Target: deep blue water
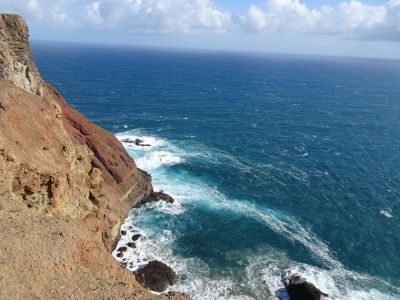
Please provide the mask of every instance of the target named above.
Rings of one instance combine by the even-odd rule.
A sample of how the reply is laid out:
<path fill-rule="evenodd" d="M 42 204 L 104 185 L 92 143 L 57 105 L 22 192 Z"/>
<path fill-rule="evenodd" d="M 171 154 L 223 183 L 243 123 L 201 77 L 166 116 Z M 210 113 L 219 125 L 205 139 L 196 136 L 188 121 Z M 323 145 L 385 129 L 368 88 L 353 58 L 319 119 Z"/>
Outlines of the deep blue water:
<path fill-rule="evenodd" d="M 330 299 L 400 299 L 400 61 L 381 60 L 175 51 L 92 46 L 33 43 L 34 56 L 43 78 L 53 84 L 72 105 L 96 123 L 121 137 L 140 137 L 151 143 L 152 147 L 127 147 L 139 166 L 152 174 L 155 187 L 166 191 L 178 200 L 173 206 L 159 204 L 133 211 L 129 221 L 147 237 L 142 246 L 147 255 L 162 259 L 172 265 L 183 278 L 177 288 L 189 292 L 197 299 L 267 299 L 279 285 L 279 271 L 288 267 L 298 270 L 332 295 Z"/>

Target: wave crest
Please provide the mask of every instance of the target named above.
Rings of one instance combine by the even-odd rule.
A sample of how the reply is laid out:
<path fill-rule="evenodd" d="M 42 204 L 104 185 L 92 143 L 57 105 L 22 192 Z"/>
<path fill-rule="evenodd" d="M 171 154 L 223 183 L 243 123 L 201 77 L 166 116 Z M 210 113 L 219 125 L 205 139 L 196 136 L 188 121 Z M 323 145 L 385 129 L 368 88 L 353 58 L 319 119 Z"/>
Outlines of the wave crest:
<path fill-rule="evenodd" d="M 137 159 L 136 162 L 139 168 L 146 170 L 150 170 L 158 168 L 164 166 L 171 166 L 183 163 L 185 160 L 182 158 L 173 154 L 173 153 L 165 151 L 154 151 L 156 152 L 151 152 Z"/>

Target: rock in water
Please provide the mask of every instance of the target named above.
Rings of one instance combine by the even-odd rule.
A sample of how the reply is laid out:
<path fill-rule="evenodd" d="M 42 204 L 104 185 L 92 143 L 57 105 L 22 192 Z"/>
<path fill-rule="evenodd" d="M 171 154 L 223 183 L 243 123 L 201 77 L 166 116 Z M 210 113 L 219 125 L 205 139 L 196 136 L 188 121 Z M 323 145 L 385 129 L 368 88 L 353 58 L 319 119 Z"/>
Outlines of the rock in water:
<path fill-rule="evenodd" d="M 163 263 L 158 261 L 152 261 L 146 266 L 135 273 L 137 280 L 145 287 L 153 291 L 162 292 L 166 290 L 168 286 L 176 284 L 178 281 L 178 277 L 176 273 L 170 267 Z"/>
<path fill-rule="evenodd" d="M 288 277 L 284 282 L 286 288 L 290 297 L 290 300 L 320 300 L 322 296 L 329 296 L 322 292 L 313 284 L 307 281 L 298 274 L 293 274 Z"/>
<path fill-rule="evenodd" d="M 139 206 L 147 203 L 151 203 L 161 201 L 163 201 L 167 203 L 174 203 L 175 199 L 169 195 L 163 192 L 164 191 L 156 192 L 152 191 L 148 197 L 139 203 Z"/>
<path fill-rule="evenodd" d="M 126 244 L 128 247 L 132 248 L 136 248 L 136 247 L 135 243 L 131 242 L 130 242 Z"/>
<path fill-rule="evenodd" d="M 135 144 L 137 146 L 145 147 L 149 147 L 152 145 L 148 144 L 144 144 L 144 141 L 140 139 L 138 139 L 138 138 L 134 140 L 129 138 L 124 138 L 126 139 L 122 139 L 121 142 L 131 144 Z"/>
<path fill-rule="evenodd" d="M 133 235 L 131 239 L 133 240 L 131 241 L 137 241 L 141 236 L 141 234 L 137 234 Z"/>
<path fill-rule="evenodd" d="M 126 252 L 127 251 L 127 247 L 121 247 L 116 250 L 119 252 Z"/>

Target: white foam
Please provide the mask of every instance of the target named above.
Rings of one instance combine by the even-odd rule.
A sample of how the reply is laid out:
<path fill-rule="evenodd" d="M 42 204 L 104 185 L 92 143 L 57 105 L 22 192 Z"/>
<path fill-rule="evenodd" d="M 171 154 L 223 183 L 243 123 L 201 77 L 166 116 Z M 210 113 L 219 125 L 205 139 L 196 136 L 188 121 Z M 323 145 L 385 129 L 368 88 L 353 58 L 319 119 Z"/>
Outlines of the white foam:
<path fill-rule="evenodd" d="M 179 215 L 185 213 L 187 210 L 183 205 L 179 197 L 174 195 L 174 193 L 170 192 L 168 192 L 169 195 L 173 197 L 175 201 L 172 203 L 168 203 L 164 201 L 160 201 L 152 203 L 147 204 L 144 206 L 148 209 L 153 210 L 169 215 Z M 166 190 L 162 190 L 164 191 L 168 191 L 168 189 Z"/>
<path fill-rule="evenodd" d="M 230 201 L 226 203 L 227 199 L 224 199 L 224 205 L 227 205 L 227 209 L 234 210 L 235 212 L 245 214 L 262 222 L 269 228 L 290 240 L 296 241 L 300 243 L 308 249 L 318 258 L 329 267 L 342 268 L 342 264 L 331 255 L 329 248 L 324 242 L 319 239 L 316 235 L 293 219 L 289 217 L 285 217 L 281 219 L 276 216 L 274 212 L 264 209 L 263 213 L 260 208 L 256 208 L 248 204 L 242 202 Z"/>
<path fill-rule="evenodd" d="M 393 218 L 393 215 L 387 210 L 381 209 L 379 212 L 380 214 L 387 218 Z"/>
<path fill-rule="evenodd" d="M 123 133 L 117 134 L 117 137 L 123 144 L 134 158 L 138 167 L 146 171 L 152 171 L 155 169 L 162 167 L 168 167 L 182 163 L 186 160 L 183 158 L 186 154 L 183 150 L 173 145 L 166 140 L 162 138 L 144 135 L 138 130 L 131 130 Z M 142 141 L 141 145 L 137 145 L 133 142 L 122 142 L 126 139 L 133 141 L 138 139 Z"/>
<path fill-rule="evenodd" d="M 136 162 L 138 167 L 145 170 L 150 170 L 158 168 L 164 166 L 171 166 L 179 164 L 184 162 L 184 159 L 177 156 L 170 152 L 164 151 L 155 151 L 153 152 L 147 153 L 146 155 L 137 159 Z"/>
<path fill-rule="evenodd" d="M 113 254 L 114 258 L 121 263 L 125 263 L 125 268 L 131 271 L 135 271 L 141 268 L 147 264 L 151 259 L 151 257 L 147 256 L 146 251 L 142 251 L 144 247 L 142 242 L 144 234 L 145 234 L 143 230 L 136 228 L 129 224 L 131 222 L 125 222 L 121 227 L 121 231 L 125 231 L 126 233 L 125 235 L 121 235 L 116 247 L 112 254 Z M 117 257 L 119 247 L 126 247 L 128 251 L 122 252 L 124 257 Z M 142 237 L 135 241 L 132 240 L 132 237 L 137 234 L 140 234 Z M 126 245 L 129 243 L 135 243 L 135 249 Z"/>
<path fill-rule="evenodd" d="M 385 283 L 376 278 L 343 269 L 323 269 L 305 264 L 301 264 L 290 260 L 284 253 L 271 249 L 263 249 L 262 254 L 258 253 L 247 253 L 245 254 L 250 262 L 246 268 L 247 279 L 253 290 L 257 292 L 255 299 L 263 299 L 266 294 L 274 295 L 283 288 L 279 275 L 283 268 L 289 268 L 294 272 L 300 274 L 315 285 L 322 291 L 330 295 L 323 299 L 348 300 L 378 299 L 391 300 L 400 299 L 393 295 L 383 293 L 379 291 L 374 287 L 378 284 L 385 285 Z"/>
<path fill-rule="evenodd" d="M 137 134 L 133 131 L 128 131 L 128 132 L 117 134 L 116 137 L 122 142 L 125 147 L 129 149 L 129 148 L 138 149 L 142 151 L 150 151 L 167 145 L 169 143 L 164 139 L 158 138 L 156 137 Z M 150 146 L 138 146 L 134 143 L 130 143 L 124 142 L 121 141 L 125 139 L 129 139 L 135 141 L 133 140 L 139 139 L 143 141 L 142 145 L 143 144 L 148 145 Z"/>
<path fill-rule="evenodd" d="M 375 289 L 369 289 L 371 290 L 361 291 L 354 291 L 352 290 L 348 291 L 346 295 L 344 295 L 336 299 L 349 300 L 399 300 L 400 298 L 400 297 L 385 294 Z M 333 298 L 331 299 L 335 299 L 337 298 Z"/>

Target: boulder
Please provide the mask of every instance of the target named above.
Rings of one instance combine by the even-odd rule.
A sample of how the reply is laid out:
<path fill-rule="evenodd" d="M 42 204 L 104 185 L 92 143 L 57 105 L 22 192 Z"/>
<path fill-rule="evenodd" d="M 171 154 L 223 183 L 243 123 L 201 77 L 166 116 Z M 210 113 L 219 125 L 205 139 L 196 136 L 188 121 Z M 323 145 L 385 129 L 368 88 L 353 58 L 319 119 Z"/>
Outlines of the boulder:
<path fill-rule="evenodd" d="M 174 198 L 167 194 L 162 191 L 157 192 L 153 191 L 152 191 L 147 198 L 141 201 L 139 205 L 139 206 L 142 205 L 149 203 L 157 202 L 159 201 L 163 201 L 167 203 L 172 203 L 176 200 Z"/>
<path fill-rule="evenodd" d="M 292 274 L 289 278 L 285 285 L 291 300 L 320 300 L 322 296 L 328 296 L 328 295 L 319 290 L 315 285 L 307 281 L 298 274 Z"/>
<path fill-rule="evenodd" d="M 152 145 L 148 144 L 144 144 L 144 141 L 138 138 L 134 140 L 130 138 L 124 138 L 126 139 L 122 139 L 121 142 L 131 144 L 135 144 L 137 146 L 145 147 L 149 147 Z"/>
<path fill-rule="evenodd" d="M 170 267 L 163 263 L 158 261 L 152 261 L 147 265 L 143 268 L 135 272 L 136 278 L 144 287 L 153 291 L 162 292 L 166 290 L 168 286 L 176 284 L 178 281 L 178 277 L 176 273 Z"/>
<path fill-rule="evenodd" d="M 131 242 L 130 242 L 126 244 L 128 247 L 132 248 L 136 248 L 136 247 L 135 243 Z"/>
<path fill-rule="evenodd" d="M 133 240 L 131 241 L 137 241 L 141 236 L 141 234 L 137 234 L 133 235 L 131 239 Z"/>

